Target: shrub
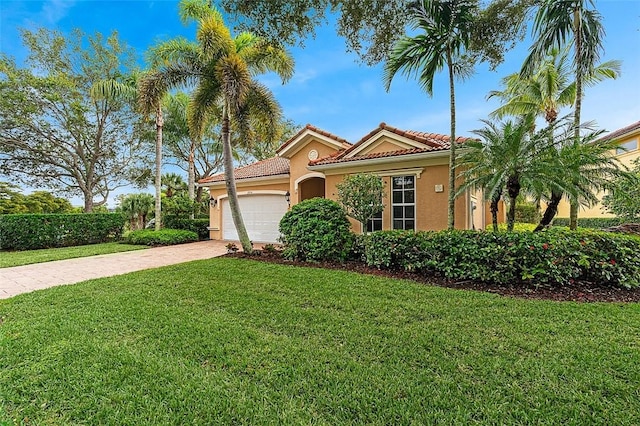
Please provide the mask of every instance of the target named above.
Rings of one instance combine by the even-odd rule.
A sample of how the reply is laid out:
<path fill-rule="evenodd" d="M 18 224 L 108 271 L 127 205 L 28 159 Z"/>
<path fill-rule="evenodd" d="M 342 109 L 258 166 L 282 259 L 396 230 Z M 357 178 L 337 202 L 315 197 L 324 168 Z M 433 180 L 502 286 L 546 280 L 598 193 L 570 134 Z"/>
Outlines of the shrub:
<path fill-rule="evenodd" d="M 624 224 L 625 220 L 621 218 L 612 217 L 610 218 L 578 218 L 578 225 L 580 228 L 603 229 Z M 554 218 L 553 222 L 553 226 L 568 227 L 570 222 L 569 218 Z"/>
<path fill-rule="evenodd" d="M 163 218 L 163 224 L 165 228 L 171 229 L 188 230 L 197 233 L 200 240 L 205 240 L 209 239 L 209 218 L 203 218 L 193 219 L 181 217 L 173 215 L 168 215 Z"/>
<path fill-rule="evenodd" d="M 151 230 L 140 230 L 132 231 L 125 235 L 123 242 L 130 244 L 154 246 L 163 246 L 179 244 L 198 241 L 198 235 L 194 232 L 186 230 L 163 229 L 159 231 Z"/>
<path fill-rule="evenodd" d="M 525 223 L 537 224 L 540 220 L 541 216 L 539 212 L 534 203 L 526 202 L 520 202 L 516 204 L 515 218 L 516 222 Z"/>
<path fill-rule="evenodd" d="M 350 252 L 353 237 L 350 228 L 350 224 L 344 211 L 339 204 L 331 200 L 319 198 L 314 198 L 295 205 L 285 214 L 280 223 L 281 240 L 284 246 L 283 256 L 289 259 L 296 259 L 314 261 L 333 260 L 344 261 Z"/>
<path fill-rule="evenodd" d="M 583 280 L 630 288 L 640 286 L 640 240 L 634 237 L 592 230 L 570 231 L 555 229 L 545 232 L 536 233 L 526 232 L 496 233 L 469 231 L 414 232 L 398 231 L 386 231 L 373 233 L 366 242 L 365 258 L 368 265 L 380 268 L 399 269 L 437 275 L 456 280 L 472 280 L 502 284 L 512 284 L 520 282 L 528 282 L 538 285 L 565 285 L 575 280 Z"/>
<path fill-rule="evenodd" d="M 0 248 L 11 250 L 31 250 L 35 249 L 86 245 L 118 240 L 122 235 L 125 219 L 121 214 L 23 214 L 0 215 Z"/>

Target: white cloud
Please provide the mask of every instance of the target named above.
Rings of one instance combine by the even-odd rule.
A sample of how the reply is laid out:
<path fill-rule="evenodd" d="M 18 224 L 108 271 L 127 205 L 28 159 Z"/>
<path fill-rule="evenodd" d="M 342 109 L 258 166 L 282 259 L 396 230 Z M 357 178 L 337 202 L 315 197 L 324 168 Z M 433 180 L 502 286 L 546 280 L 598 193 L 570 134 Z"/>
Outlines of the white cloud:
<path fill-rule="evenodd" d="M 69 10 L 76 4 L 76 0 L 50 0 L 44 2 L 41 10 L 39 15 L 39 19 L 40 23 L 44 23 L 48 25 L 54 25 L 67 16 Z"/>

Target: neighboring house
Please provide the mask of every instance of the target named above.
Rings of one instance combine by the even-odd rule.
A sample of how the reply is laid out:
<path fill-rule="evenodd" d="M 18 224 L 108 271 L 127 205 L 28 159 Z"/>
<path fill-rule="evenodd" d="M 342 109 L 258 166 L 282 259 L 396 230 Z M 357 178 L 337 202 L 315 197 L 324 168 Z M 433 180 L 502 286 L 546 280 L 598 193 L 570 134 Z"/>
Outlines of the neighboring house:
<path fill-rule="evenodd" d="M 616 140 L 620 143 L 615 153 L 616 157 L 623 166 L 631 167 L 634 160 L 640 158 L 640 120 L 628 126 L 610 133 L 599 140 Z M 581 207 L 579 213 L 579 217 L 584 218 L 611 217 L 615 216 L 607 211 L 602 204 L 599 203 L 589 208 Z M 557 217 L 568 218 L 570 211 L 569 201 L 564 200 L 559 204 Z M 601 201 L 605 194 L 602 192 L 597 195 Z"/>
<path fill-rule="evenodd" d="M 279 221 L 290 207 L 304 200 L 316 197 L 337 198 L 336 186 L 346 175 L 364 172 L 377 174 L 384 180 L 386 189 L 385 208 L 381 215 L 369 221 L 368 230 L 406 229 L 417 230 L 441 230 L 447 228 L 447 207 L 450 137 L 445 135 L 401 130 L 383 123 L 353 145 L 344 139 L 310 125 L 304 128 L 288 141 L 278 148 L 276 157 L 235 169 L 236 182 L 242 215 L 250 237 L 254 242 L 277 242 Z M 208 188 L 211 200 L 210 219 L 210 238 L 215 239 L 236 240 L 237 234 L 230 214 L 223 173 L 199 180 L 199 186 Z M 462 229 L 484 229 L 491 219 L 487 206 L 470 193 L 465 193 L 456 199 L 456 227 Z M 361 225 L 352 219 L 352 227 L 355 232 L 362 232 Z M 463 143 L 469 138 L 459 137 L 456 141 Z"/>

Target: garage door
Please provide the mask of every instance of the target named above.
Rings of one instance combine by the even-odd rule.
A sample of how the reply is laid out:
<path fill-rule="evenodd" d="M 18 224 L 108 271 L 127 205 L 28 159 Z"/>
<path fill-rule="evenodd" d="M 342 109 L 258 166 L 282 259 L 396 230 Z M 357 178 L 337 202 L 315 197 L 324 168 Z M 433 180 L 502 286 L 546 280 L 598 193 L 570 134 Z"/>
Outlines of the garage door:
<path fill-rule="evenodd" d="M 266 194 L 249 194 L 238 197 L 242 215 L 250 240 L 254 242 L 265 242 L 276 243 L 280 235 L 278 228 L 281 219 L 288 209 L 288 204 L 284 195 Z M 227 240 L 238 240 L 237 232 L 233 222 L 228 200 L 224 199 L 222 202 L 222 212 L 223 238 Z"/>

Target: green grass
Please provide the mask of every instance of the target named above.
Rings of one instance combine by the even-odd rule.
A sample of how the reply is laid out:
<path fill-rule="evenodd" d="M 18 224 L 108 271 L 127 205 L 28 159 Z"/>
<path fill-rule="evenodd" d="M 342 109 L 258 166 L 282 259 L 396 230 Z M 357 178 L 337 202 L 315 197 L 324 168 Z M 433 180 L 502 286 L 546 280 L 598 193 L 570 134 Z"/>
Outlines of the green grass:
<path fill-rule="evenodd" d="M 0 413 L 17 422 L 27 418 L 30 424 L 175 424 L 292 424 L 376 424 L 380 425 L 423 424 L 640 424 L 640 304 L 585 304 L 516 300 L 491 294 L 460 291 L 346 272 L 268 264 L 240 259 L 218 258 L 49 289 L 0 301 Z"/>
<path fill-rule="evenodd" d="M 123 252 L 148 248 L 144 246 L 124 244 L 114 242 L 112 243 L 106 243 L 80 246 L 22 251 L 0 251 L 0 268 L 31 264 L 82 257 L 105 254 Z"/>

